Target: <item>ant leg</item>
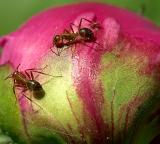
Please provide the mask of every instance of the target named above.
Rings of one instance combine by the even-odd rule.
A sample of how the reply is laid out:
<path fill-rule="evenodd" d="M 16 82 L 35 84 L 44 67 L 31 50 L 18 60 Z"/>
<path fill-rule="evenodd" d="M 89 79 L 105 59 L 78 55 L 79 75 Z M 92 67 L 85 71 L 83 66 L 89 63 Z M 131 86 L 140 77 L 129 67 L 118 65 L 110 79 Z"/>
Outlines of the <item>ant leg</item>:
<path fill-rule="evenodd" d="M 42 71 L 49 66 L 47 64 L 45 67 L 41 68 L 33 68 L 27 69 L 24 71 L 28 71 L 37 70 L 42 70 Z"/>
<path fill-rule="evenodd" d="M 30 98 L 31 102 L 30 100 L 31 103 L 31 107 L 34 112 L 33 104 L 32 102 L 33 102 L 32 98 L 33 96 L 31 93 Z"/>
<path fill-rule="evenodd" d="M 50 48 L 52 52 L 58 56 L 60 56 L 61 53 L 65 50 L 69 48 L 69 47 L 65 48 L 55 48 L 57 49 L 57 53 L 55 52 Z"/>
<path fill-rule="evenodd" d="M 34 76 L 33 72 L 36 73 L 46 75 L 51 76 L 55 78 L 56 77 L 63 77 L 61 76 L 54 76 L 40 71 L 37 71 L 40 69 L 27 69 L 25 72 L 30 79 L 32 80 L 37 79 L 37 77 L 40 75 Z M 28 74 L 27 70 L 28 72 L 29 70 L 30 74 Z M 47 66 L 43 67 L 46 68 L 46 67 Z M 42 70 L 43 70 L 43 69 L 42 68 Z"/>
<path fill-rule="evenodd" d="M 56 48 L 57 52 L 57 53 L 52 50 L 52 48 L 50 48 L 52 52 L 58 56 L 60 56 L 60 55 L 59 49 L 61 48 Z"/>
<path fill-rule="evenodd" d="M 88 45 L 84 42 L 82 42 L 83 45 L 89 47 L 89 48 L 93 48 L 93 47 Z"/>
<path fill-rule="evenodd" d="M 14 80 L 13 84 L 14 82 L 13 87 L 13 89 L 12 87 L 14 95 L 16 100 L 15 103 L 17 102 L 17 98 L 15 90 L 15 86 L 16 88 L 15 83 L 17 81 Z"/>
<path fill-rule="evenodd" d="M 33 71 L 31 71 L 30 70 L 31 80 L 34 80 L 34 76 L 32 72 Z"/>
<path fill-rule="evenodd" d="M 68 46 L 66 47 L 65 48 L 61 49 L 60 53 L 61 53 L 70 47 Z"/>
<path fill-rule="evenodd" d="M 28 97 L 24 94 L 26 90 L 27 91 L 29 89 L 23 89 L 22 94 L 23 92 L 24 97 L 30 101 L 31 103 L 31 107 L 34 112 L 33 105 L 32 103 L 34 103 L 32 99 L 32 94 L 30 98 Z"/>
<path fill-rule="evenodd" d="M 33 111 L 32 99 L 28 97 L 25 95 L 23 96 L 31 102 L 31 107 Z"/>
<path fill-rule="evenodd" d="M 103 51 L 103 49 L 95 49 L 94 46 L 90 46 L 88 45 L 84 42 L 82 43 L 83 45 L 95 50 L 96 51 L 101 50 L 99 51 Z M 97 44 L 98 44 L 98 43 L 94 42 Z M 101 44 L 99 44 L 99 45 L 100 45 Z"/>
<path fill-rule="evenodd" d="M 85 18 L 81 18 L 80 20 L 79 27 L 81 28 L 82 21 L 84 21 L 84 20 L 90 23 L 94 23 L 93 22 Z"/>
<path fill-rule="evenodd" d="M 11 76 L 14 74 L 11 74 L 7 76 L 4 80 L 6 80 L 13 77 Z"/>
<path fill-rule="evenodd" d="M 31 70 L 30 72 L 31 80 L 34 80 L 34 76 Z"/>
<path fill-rule="evenodd" d="M 92 23 L 92 21 L 85 18 L 81 18 L 81 21 L 84 20 L 90 23 Z"/>
<path fill-rule="evenodd" d="M 27 69 L 27 70 L 25 70 L 25 73 L 31 81 L 32 80 L 36 79 L 39 75 L 38 75 L 34 77 L 33 73 L 32 73 L 34 71 L 34 69 Z M 38 70 L 38 69 L 35 69 L 35 70 Z M 29 73 L 27 71 L 29 71 Z M 30 73 L 30 74 L 29 74 Z"/>
<path fill-rule="evenodd" d="M 11 76 L 14 74 L 11 74 L 7 76 L 4 80 L 6 80 L 13 77 Z M 20 65 L 20 64 L 16 67 L 16 71 L 18 71 L 18 69 Z"/>
<path fill-rule="evenodd" d="M 40 68 L 33 68 L 27 69 L 25 70 L 25 74 L 30 78 L 28 79 L 33 79 L 31 80 L 36 79 L 38 79 L 36 78 L 40 75 L 38 75 L 34 77 L 33 73 L 30 72 L 33 71 L 37 71 L 41 70 L 42 71 L 46 68 L 47 68 L 48 65 L 44 66 L 46 67 Z M 28 72 L 29 70 L 30 74 L 29 76 Z"/>
<path fill-rule="evenodd" d="M 103 48 L 101 49 L 97 49 L 95 50 L 99 50 L 103 51 L 104 50 L 102 45 L 99 43 L 95 41 L 94 43 Z"/>
<path fill-rule="evenodd" d="M 28 75 L 30 74 L 26 71 L 28 70 L 26 70 L 24 71 L 28 78 L 31 79 L 31 75 Z"/>
<path fill-rule="evenodd" d="M 17 101 L 17 98 L 15 90 L 15 86 L 13 86 L 13 89 L 12 87 L 14 95 L 16 100 L 15 101 L 15 105 Z"/>
<path fill-rule="evenodd" d="M 38 75 L 33 78 L 36 79 L 37 79 L 39 75 Z"/>
<path fill-rule="evenodd" d="M 23 96 L 31 102 L 32 111 L 33 110 L 34 112 L 33 105 L 34 104 L 41 108 L 42 109 L 43 109 L 40 105 L 32 100 L 32 95 L 31 97 L 31 98 L 30 98 L 25 95 Z M 33 103 L 33 104 L 32 105 L 32 103 Z"/>
<path fill-rule="evenodd" d="M 25 71 L 26 76 L 27 75 L 29 79 L 34 80 L 35 79 L 33 74 L 33 70 L 29 70 L 30 74 L 29 75 L 26 69 Z M 37 78 L 39 75 L 36 76 L 36 77 Z"/>
<path fill-rule="evenodd" d="M 80 30 L 82 23 L 83 17 L 82 19 L 81 17 L 80 22 L 78 26 L 79 31 Z"/>
<path fill-rule="evenodd" d="M 38 71 L 34 70 L 31 72 L 33 72 L 41 74 L 50 76 L 55 77 L 63 77 L 61 76 L 55 76 L 45 73 Z M 33 76 L 33 78 L 34 78 L 34 77 Z"/>
<path fill-rule="evenodd" d="M 70 23 L 70 28 L 73 33 L 75 33 L 73 27 L 74 26 L 78 28 L 79 27 L 73 23 Z M 79 30 L 80 29 L 78 29 L 78 30 Z"/>
<path fill-rule="evenodd" d="M 72 26 L 74 26 L 78 28 L 78 31 L 81 29 L 82 21 L 85 20 L 90 23 L 91 23 L 93 22 L 85 18 L 81 18 L 80 21 L 79 25 L 78 26 L 73 23 L 70 23 L 70 27 L 73 32 L 74 33 L 75 33 Z"/>
<path fill-rule="evenodd" d="M 34 75 L 33 75 L 32 71 L 38 72 L 38 70 L 42 70 L 42 71 L 49 65 L 47 65 L 43 68 L 37 68 L 39 69 L 35 68 L 27 69 L 24 71 L 25 73 L 28 77 L 28 78 L 33 80 L 34 79 Z M 30 74 L 28 72 L 29 70 Z"/>
<path fill-rule="evenodd" d="M 91 23 L 93 22 L 85 18 L 81 18 L 80 21 L 78 28 L 80 29 L 82 24 L 83 19 L 84 20 L 90 23 Z"/>
<path fill-rule="evenodd" d="M 30 72 L 32 80 L 37 79 L 39 75 L 39 74 L 35 76 L 33 74 L 34 71 L 33 70 L 31 71 Z"/>
<path fill-rule="evenodd" d="M 29 89 L 24 88 L 26 89 L 23 89 L 21 93 L 23 94 L 23 96 L 31 102 L 31 107 L 33 111 L 32 98 L 33 97 L 30 98 L 25 95 L 25 92 Z"/>
<path fill-rule="evenodd" d="M 65 28 L 63 32 L 66 33 L 70 33 L 70 31 L 66 29 Z"/>
<path fill-rule="evenodd" d="M 61 48 L 56 48 L 57 50 L 58 56 L 60 56 L 61 52 Z"/>
<path fill-rule="evenodd" d="M 76 49 L 76 42 L 74 46 L 74 48 L 72 45 L 71 49 L 72 55 L 72 59 L 75 55 Z"/>
<path fill-rule="evenodd" d="M 44 85 L 51 81 L 53 78 L 50 79 L 40 84 L 43 85 Z M 61 76 L 63 75 L 59 76 L 59 77 L 63 77 Z"/>
<path fill-rule="evenodd" d="M 13 91 L 15 96 L 15 99 L 16 99 L 15 104 L 19 100 L 17 99 L 16 92 L 15 92 L 15 88 L 17 88 L 18 89 L 19 88 L 19 90 L 22 90 L 22 87 L 24 89 L 24 87 L 22 85 L 14 84 L 14 86 L 13 86 Z M 24 91 L 24 92 L 27 91 L 28 89 L 25 88 L 25 91 L 24 90 L 22 92 Z"/>
<path fill-rule="evenodd" d="M 80 30 L 81 26 L 83 20 L 84 22 L 84 20 L 91 24 L 92 25 L 90 25 L 92 29 L 99 28 L 100 28 L 102 27 L 98 24 L 100 23 L 94 22 L 85 18 L 81 18 L 80 20 L 79 27 Z"/>
<path fill-rule="evenodd" d="M 17 72 L 20 66 L 20 64 L 18 64 L 17 68 L 16 66 L 16 70 Z"/>
<path fill-rule="evenodd" d="M 21 93 L 23 93 L 24 96 L 24 93 L 29 89 L 25 88 L 24 88 Z"/>

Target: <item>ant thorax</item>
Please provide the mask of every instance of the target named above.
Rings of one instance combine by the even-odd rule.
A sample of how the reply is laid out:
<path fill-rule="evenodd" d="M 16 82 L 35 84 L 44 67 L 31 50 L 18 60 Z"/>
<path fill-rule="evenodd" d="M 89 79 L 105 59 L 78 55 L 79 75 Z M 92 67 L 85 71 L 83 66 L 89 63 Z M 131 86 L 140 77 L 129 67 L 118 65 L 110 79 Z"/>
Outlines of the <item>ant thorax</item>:
<path fill-rule="evenodd" d="M 26 84 L 27 84 L 28 90 L 32 92 L 33 93 L 33 97 L 37 99 L 40 99 L 44 97 L 45 96 L 45 92 L 42 87 L 42 86 L 38 81 L 34 80 L 28 80 Z"/>
<path fill-rule="evenodd" d="M 66 46 L 68 43 L 71 43 L 75 41 L 76 37 L 77 34 L 75 33 L 63 33 L 62 36 L 63 42 Z"/>

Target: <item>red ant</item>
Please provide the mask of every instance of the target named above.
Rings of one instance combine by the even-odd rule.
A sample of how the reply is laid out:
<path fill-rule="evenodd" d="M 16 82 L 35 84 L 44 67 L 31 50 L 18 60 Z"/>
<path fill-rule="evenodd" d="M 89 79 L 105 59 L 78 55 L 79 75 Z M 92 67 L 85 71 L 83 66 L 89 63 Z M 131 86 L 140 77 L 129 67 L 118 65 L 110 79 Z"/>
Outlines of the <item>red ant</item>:
<path fill-rule="evenodd" d="M 65 29 L 63 33 L 59 35 L 55 35 L 53 39 L 53 45 L 54 43 L 57 50 L 57 53 L 55 52 L 51 49 L 52 52 L 54 53 L 58 56 L 60 56 L 60 53 L 67 48 L 70 48 L 68 47 L 74 44 L 80 43 L 84 43 L 82 44 L 86 45 L 85 42 L 89 42 L 87 43 L 93 42 L 99 45 L 100 44 L 96 42 L 96 38 L 94 33 L 92 29 L 97 29 L 95 28 L 99 29 L 100 27 L 99 23 L 91 21 L 87 19 L 83 18 L 81 18 L 80 21 L 79 25 L 77 26 L 76 25 L 72 23 L 70 24 L 70 28 L 72 32 L 71 32 L 66 29 Z M 90 23 L 90 28 L 85 27 L 81 27 L 82 23 L 83 19 L 84 20 Z M 75 33 L 72 26 L 74 25 L 74 26 L 78 27 L 78 31 L 76 32 Z M 73 51 L 72 47 L 71 50 Z M 88 44 L 87 46 L 89 47 Z"/>
<path fill-rule="evenodd" d="M 28 69 L 23 72 L 19 71 L 18 69 L 20 65 L 21 64 L 19 64 L 14 72 L 5 78 L 5 79 L 12 78 L 14 83 L 13 87 L 13 91 L 15 95 L 16 99 L 17 100 L 16 94 L 15 93 L 15 89 L 18 88 L 22 88 L 22 93 L 26 92 L 28 89 L 31 93 L 32 92 L 34 98 L 37 99 L 41 99 L 45 96 L 45 92 L 44 89 L 43 89 L 41 84 L 37 81 L 36 81 L 34 76 L 33 73 L 34 72 L 42 74 L 47 75 L 54 77 L 63 77 L 61 76 L 53 76 L 39 71 L 37 71 L 41 69 Z M 30 97 L 24 96 L 32 102 L 32 97 L 28 98 Z M 32 106 L 32 103 L 31 104 Z"/>

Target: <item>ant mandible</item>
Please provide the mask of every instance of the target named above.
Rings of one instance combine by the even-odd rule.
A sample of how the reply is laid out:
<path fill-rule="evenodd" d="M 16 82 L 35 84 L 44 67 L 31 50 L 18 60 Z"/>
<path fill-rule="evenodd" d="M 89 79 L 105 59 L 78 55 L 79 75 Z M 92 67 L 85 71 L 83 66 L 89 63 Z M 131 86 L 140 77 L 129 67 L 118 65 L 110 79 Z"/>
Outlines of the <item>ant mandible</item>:
<path fill-rule="evenodd" d="M 16 69 L 15 71 L 5 78 L 6 79 L 12 78 L 13 80 L 13 91 L 17 101 L 16 93 L 15 95 L 15 90 L 16 88 L 20 88 L 22 89 L 22 93 L 26 92 L 28 89 L 31 93 L 32 92 L 34 98 L 37 99 L 41 99 L 45 96 L 45 92 L 43 88 L 42 89 L 42 85 L 39 82 L 34 79 L 38 77 L 34 77 L 33 72 L 35 72 L 41 74 L 48 75 L 54 77 L 62 77 L 60 76 L 54 76 L 44 73 L 40 71 L 37 71 L 42 69 L 28 69 L 23 72 L 18 70 L 20 65 L 21 64 L 19 64 Z M 30 98 L 26 96 L 25 97 L 31 101 L 31 106 L 32 104 L 32 94 Z"/>
<path fill-rule="evenodd" d="M 79 25 L 77 26 L 75 24 L 71 23 L 70 26 L 71 32 L 66 29 L 65 29 L 63 33 L 59 35 L 55 35 L 53 39 L 53 45 L 55 45 L 57 52 L 54 52 L 51 47 L 51 51 L 57 55 L 58 56 L 60 56 L 61 52 L 66 49 L 70 47 L 70 46 L 74 44 L 81 43 L 85 45 L 87 45 L 84 43 L 89 42 L 87 43 L 93 42 L 99 45 L 100 44 L 96 42 L 96 38 L 94 33 L 93 31 L 94 29 L 98 29 L 101 28 L 99 24 L 99 23 L 91 21 L 85 18 L 81 18 L 80 21 Z M 84 20 L 90 23 L 89 27 L 91 28 L 83 27 L 82 26 L 82 21 L 84 21 Z M 75 26 L 78 27 L 78 31 L 76 32 L 74 31 L 72 26 Z M 73 50 L 71 47 L 71 51 L 73 52 Z M 89 47 L 88 44 L 87 46 Z"/>

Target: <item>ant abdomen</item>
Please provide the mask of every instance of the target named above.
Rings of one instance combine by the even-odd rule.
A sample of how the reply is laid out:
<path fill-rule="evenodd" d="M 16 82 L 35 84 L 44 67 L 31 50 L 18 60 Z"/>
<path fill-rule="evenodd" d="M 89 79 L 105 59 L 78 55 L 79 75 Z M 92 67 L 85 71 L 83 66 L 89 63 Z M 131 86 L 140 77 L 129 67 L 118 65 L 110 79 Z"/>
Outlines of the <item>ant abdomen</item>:
<path fill-rule="evenodd" d="M 45 91 L 42 89 L 38 90 L 34 90 L 33 93 L 34 98 L 39 100 L 43 98 L 45 95 Z"/>
<path fill-rule="evenodd" d="M 92 30 L 88 28 L 81 28 L 79 31 L 79 35 L 81 36 L 84 41 L 89 42 L 94 42 L 92 41 L 96 39 L 95 38 L 94 34 Z"/>
<path fill-rule="evenodd" d="M 29 90 L 33 93 L 33 97 L 36 99 L 40 99 L 44 97 L 45 96 L 45 92 L 42 87 L 40 83 L 38 81 L 34 80 L 28 80 L 27 82 L 27 86 Z"/>

